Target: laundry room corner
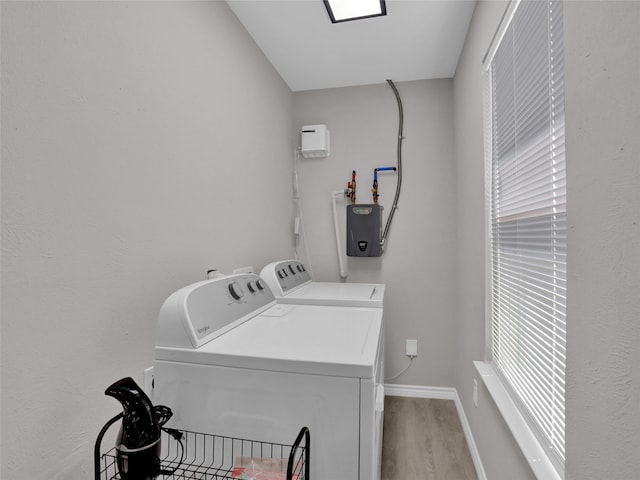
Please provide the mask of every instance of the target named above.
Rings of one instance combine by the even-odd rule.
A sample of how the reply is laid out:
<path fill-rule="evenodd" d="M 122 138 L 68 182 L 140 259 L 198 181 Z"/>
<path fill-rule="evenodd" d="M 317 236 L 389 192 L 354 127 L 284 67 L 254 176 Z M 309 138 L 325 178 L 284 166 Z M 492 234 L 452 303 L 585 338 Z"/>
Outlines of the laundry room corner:
<path fill-rule="evenodd" d="M 345 257 L 349 282 L 386 283 L 385 314 L 386 377 L 394 376 L 411 364 L 407 371 L 389 382 L 427 386 L 452 386 L 454 381 L 453 355 L 454 329 L 453 313 L 454 251 L 453 247 L 454 225 L 452 79 L 394 82 L 403 104 L 404 129 L 402 149 L 403 181 L 398 207 L 381 257 Z M 375 168 L 396 165 L 399 113 L 393 90 L 382 78 L 380 84 L 294 92 L 294 117 L 296 125 L 326 124 L 331 133 L 331 155 L 325 158 L 299 158 L 298 167 L 300 205 L 309 253 L 301 249 L 301 258 L 313 267 L 314 279 L 321 281 L 341 281 L 331 209 L 332 192 L 346 188 L 354 169 L 357 175 L 358 202 L 372 203 L 372 184 Z M 396 175 L 392 172 L 380 172 L 378 176 L 378 190 L 384 225 L 391 209 L 396 187 Z M 346 197 L 337 195 L 338 228 L 344 256 Z M 418 339 L 418 352 L 412 362 L 405 354 L 406 339 Z"/>

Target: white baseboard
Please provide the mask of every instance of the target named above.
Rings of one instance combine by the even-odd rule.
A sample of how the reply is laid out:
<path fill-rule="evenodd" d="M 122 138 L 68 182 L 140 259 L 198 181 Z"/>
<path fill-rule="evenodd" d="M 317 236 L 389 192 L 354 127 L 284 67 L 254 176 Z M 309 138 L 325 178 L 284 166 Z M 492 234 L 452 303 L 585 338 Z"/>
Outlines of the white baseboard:
<path fill-rule="evenodd" d="M 385 392 L 385 396 L 395 396 L 423 398 L 453 400 L 456 407 L 471 456 L 475 467 L 478 480 L 487 480 L 487 478 L 468 422 L 460 399 L 455 388 L 445 387 L 433 387 L 406 385 L 387 384 L 384 386 Z"/>
<path fill-rule="evenodd" d="M 456 400 L 457 393 L 455 388 L 443 387 L 433 387 L 409 385 L 385 384 L 384 389 L 386 396 L 395 396 L 421 398 Z"/>

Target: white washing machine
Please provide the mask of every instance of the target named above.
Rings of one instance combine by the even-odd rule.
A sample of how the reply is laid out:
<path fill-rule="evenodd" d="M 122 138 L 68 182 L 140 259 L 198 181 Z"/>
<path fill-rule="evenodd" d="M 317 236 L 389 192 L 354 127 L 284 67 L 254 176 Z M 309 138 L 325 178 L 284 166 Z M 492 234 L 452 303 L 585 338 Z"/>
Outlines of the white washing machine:
<path fill-rule="evenodd" d="M 312 280 L 311 276 L 302 262 L 295 260 L 284 260 L 267 264 L 261 271 L 260 275 L 271 289 L 279 303 L 369 307 L 382 308 L 385 291 L 385 284 L 352 283 L 316 282 Z"/>
<path fill-rule="evenodd" d="M 314 480 L 370 480 L 379 478 L 384 397 L 382 371 L 382 309 L 378 308 L 277 304 L 271 291 L 256 274 L 236 274 L 196 283 L 174 293 L 164 302 L 159 315 L 155 352 L 153 402 L 173 408 L 172 426 L 186 430 L 291 444 L 301 426 L 308 426 L 311 432 L 310 477 Z"/>

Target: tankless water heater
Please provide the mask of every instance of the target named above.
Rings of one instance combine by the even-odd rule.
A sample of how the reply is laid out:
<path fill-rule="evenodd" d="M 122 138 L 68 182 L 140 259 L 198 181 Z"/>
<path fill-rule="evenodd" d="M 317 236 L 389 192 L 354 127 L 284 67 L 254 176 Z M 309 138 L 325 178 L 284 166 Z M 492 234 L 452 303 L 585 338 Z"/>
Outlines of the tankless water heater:
<path fill-rule="evenodd" d="M 362 257 L 377 257 L 381 256 L 383 252 L 381 244 L 382 232 L 382 206 L 378 204 L 352 204 L 347 206 L 347 256 Z"/>

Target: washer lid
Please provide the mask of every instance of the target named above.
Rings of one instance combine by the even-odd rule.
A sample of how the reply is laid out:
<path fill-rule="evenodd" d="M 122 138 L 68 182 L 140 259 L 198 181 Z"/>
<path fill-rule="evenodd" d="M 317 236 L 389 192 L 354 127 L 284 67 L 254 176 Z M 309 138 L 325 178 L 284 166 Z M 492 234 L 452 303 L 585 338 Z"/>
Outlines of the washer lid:
<path fill-rule="evenodd" d="M 260 275 L 270 288 L 279 303 L 285 303 L 346 306 L 373 307 L 382 308 L 385 290 L 385 284 L 351 283 L 325 282 L 314 282 L 303 263 L 297 260 L 285 260 L 268 264 L 262 270 Z"/>
<path fill-rule="evenodd" d="M 382 309 L 372 308 L 293 305 L 276 305 L 195 350 L 157 346 L 156 359 L 210 365 L 296 373 L 363 378 L 373 378 L 380 340 L 382 336 Z"/>
<path fill-rule="evenodd" d="M 319 282 L 311 282 L 301 287 L 282 296 L 275 297 L 279 303 L 313 304 L 318 305 L 353 306 L 363 307 L 382 308 L 383 304 L 385 289 L 385 284 L 345 283 Z"/>

